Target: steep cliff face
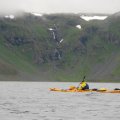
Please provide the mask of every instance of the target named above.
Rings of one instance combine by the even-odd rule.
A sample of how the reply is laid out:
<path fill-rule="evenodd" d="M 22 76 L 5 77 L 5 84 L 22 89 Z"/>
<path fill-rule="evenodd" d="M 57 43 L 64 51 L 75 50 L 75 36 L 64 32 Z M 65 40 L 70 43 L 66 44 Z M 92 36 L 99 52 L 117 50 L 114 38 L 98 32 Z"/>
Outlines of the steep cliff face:
<path fill-rule="evenodd" d="M 120 27 L 120 18 L 118 14 L 109 16 L 108 18 L 102 21 L 96 20 L 86 21 L 79 16 L 81 15 L 67 14 L 55 14 L 39 16 L 35 16 L 31 14 L 26 14 L 22 17 L 18 17 L 13 19 L 3 18 L 0 19 L 0 60 L 3 62 L 0 62 L 0 75 L 6 75 L 7 71 L 14 71 L 8 73 L 16 76 L 23 73 L 32 74 L 34 75 L 36 72 L 38 77 L 41 72 L 40 77 L 44 74 L 46 80 L 51 78 L 51 79 L 67 81 L 68 80 L 76 81 L 80 79 L 83 75 L 87 75 L 88 80 L 116 80 L 116 81 L 120 79 L 120 33 L 119 35 Z"/>

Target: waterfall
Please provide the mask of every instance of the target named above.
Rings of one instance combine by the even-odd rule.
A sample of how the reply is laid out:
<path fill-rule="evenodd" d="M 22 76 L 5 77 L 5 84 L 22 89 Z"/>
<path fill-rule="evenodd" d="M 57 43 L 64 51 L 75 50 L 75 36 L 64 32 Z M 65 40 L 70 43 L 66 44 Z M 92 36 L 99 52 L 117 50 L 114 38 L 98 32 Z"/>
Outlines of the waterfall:
<path fill-rule="evenodd" d="M 55 48 L 53 52 L 53 59 L 56 60 L 60 60 L 62 57 L 62 50 L 61 52 L 58 48 L 63 41 L 64 39 L 62 37 L 59 29 L 58 26 L 57 26 L 54 24 L 53 28 L 49 28 L 49 30 L 51 33 L 52 37 L 56 44 L 55 43 Z"/>

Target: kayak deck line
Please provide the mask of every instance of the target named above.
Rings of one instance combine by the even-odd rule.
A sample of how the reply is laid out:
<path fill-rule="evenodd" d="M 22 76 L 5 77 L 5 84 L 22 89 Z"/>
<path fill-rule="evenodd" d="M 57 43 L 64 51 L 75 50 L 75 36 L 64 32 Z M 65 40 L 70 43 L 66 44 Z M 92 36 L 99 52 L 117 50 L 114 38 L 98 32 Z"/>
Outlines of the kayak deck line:
<path fill-rule="evenodd" d="M 95 90 L 91 89 L 87 90 L 81 90 L 75 89 L 71 90 L 69 89 L 65 89 L 53 88 L 49 88 L 50 91 L 61 92 L 82 92 L 80 93 L 85 92 L 94 92 L 107 93 L 120 93 L 120 90 Z"/>

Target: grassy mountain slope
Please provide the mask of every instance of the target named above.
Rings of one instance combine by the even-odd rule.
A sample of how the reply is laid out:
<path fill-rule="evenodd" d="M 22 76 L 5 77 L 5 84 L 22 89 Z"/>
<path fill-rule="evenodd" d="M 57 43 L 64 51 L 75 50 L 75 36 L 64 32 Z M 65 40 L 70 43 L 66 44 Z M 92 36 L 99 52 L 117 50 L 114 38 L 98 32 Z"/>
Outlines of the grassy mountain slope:
<path fill-rule="evenodd" d="M 80 16 L 75 14 L 57 14 L 45 15 L 41 17 L 37 17 L 30 14 L 26 14 L 22 17 L 19 17 L 13 20 L 2 18 L 0 20 L 0 80 L 40 80 L 45 81 L 43 80 L 49 81 L 53 80 L 54 81 L 80 81 L 85 74 L 88 81 L 105 81 L 103 82 L 110 81 L 120 81 L 120 33 L 119 35 L 120 27 L 120 17 L 115 15 L 109 16 L 107 20 L 101 21 L 96 20 L 87 22 L 80 18 Z M 81 25 L 82 29 L 76 28 L 76 25 Z M 50 28 L 54 29 L 54 34 L 50 29 Z M 61 38 L 64 41 L 60 42 Z M 56 34 L 56 37 L 53 35 Z"/>

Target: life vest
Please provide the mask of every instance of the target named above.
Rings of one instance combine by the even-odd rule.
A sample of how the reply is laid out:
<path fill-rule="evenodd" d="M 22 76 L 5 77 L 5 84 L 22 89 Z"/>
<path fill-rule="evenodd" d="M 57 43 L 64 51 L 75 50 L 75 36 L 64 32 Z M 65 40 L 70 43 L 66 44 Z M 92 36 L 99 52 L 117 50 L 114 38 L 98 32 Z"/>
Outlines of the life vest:
<path fill-rule="evenodd" d="M 80 89 L 85 90 L 85 89 L 89 89 L 89 85 L 85 82 L 82 82 L 80 86 Z"/>

